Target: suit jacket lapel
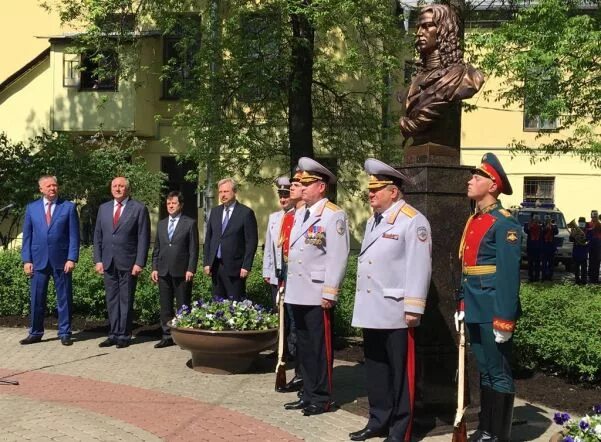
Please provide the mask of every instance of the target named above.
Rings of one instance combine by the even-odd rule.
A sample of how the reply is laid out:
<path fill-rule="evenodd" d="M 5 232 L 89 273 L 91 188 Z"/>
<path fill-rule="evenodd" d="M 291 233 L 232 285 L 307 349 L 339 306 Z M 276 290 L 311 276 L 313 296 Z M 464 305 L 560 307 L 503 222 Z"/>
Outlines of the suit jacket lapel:
<path fill-rule="evenodd" d="M 236 202 L 236 203 L 231 211 L 230 210 L 228 223 L 223 231 L 222 236 L 228 231 L 233 220 L 239 209 L 238 208 L 239 203 Z M 225 209 L 222 204 L 221 216 L 220 219 L 221 219 L 220 228 L 221 230 L 221 226 L 224 220 L 223 218 L 223 214 Z"/>
<path fill-rule="evenodd" d="M 120 226 L 125 222 L 125 220 L 131 216 L 133 210 L 131 205 L 132 201 L 133 200 L 129 199 L 124 207 L 122 207 L 121 214 L 117 223 L 114 227 L 113 231 L 117 231 Z M 112 210 L 113 220 L 114 218 L 114 200 L 113 203 Z"/>
<path fill-rule="evenodd" d="M 54 223 L 55 219 L 61 212 L 63 205 L 63 201 L 57 199 L 55 203 L 55 205 L 54 212 L 52 213 L 50 225 L 47 227 L 50 229 Z M 44 215 L 44 221 L 45 219 L 45 213 Z"/>
<path fill-rule="evenodd" d="M 171 242 L 173 242 L 173 241 L 178 233 L 184 229 L 185 219 L 184 215 L 180 215 L 179 221 L 177 223 L 174 231 L 173 234 Z M 168 234 L 169 218 L 166 219 L 168 219 L 166 233 L 167 231 L 167 237 L 168 239 Z"/>

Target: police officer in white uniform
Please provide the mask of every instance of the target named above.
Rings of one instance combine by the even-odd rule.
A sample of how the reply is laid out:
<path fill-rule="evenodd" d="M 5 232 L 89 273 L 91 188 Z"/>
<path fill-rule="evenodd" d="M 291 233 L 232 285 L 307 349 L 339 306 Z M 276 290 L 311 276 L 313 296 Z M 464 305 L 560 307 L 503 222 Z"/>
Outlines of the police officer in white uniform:
<path fill-rule="evenodd" d="M 334 174 L 316 161 L 306 157 L 301 157 L 297 166 L 303 171 L 300 181 L 303 186 L 302 197 L 306 204 L 302 217 L 297 217 L 291 233 L 288 263 L 285 303 L 291 305 L 297 332 L 297 355 L 304 383 L 302 395 L 299 400 L 285 405 L 285 409 L 302 409 L 305 416 L 315 415 L 330 411 L 332 404 L 332 332 L 331 328 L 333 312 L 344 276 L 349 252 L 349 241 L 347 219 L 345 212 L 325 197 L 328 185 L 336 181 Z"/>
<path fill-rule="evenodd" d="M 365 363 L 369 404 L 369 419 L 365 428 L 349 434 L 351 440 L 360 441 L 375 437 L 387 436 L 386 441 L 404 441 L 411 431 L 414 391 L 414 350 L 413 333 L 424 312 L 431 274 L 431 230 L 427 218 L 403 200 L 403 182 L 410 179 L 397 170 L 376 159 L 370 158 L 365 161 L 365 170 L 370 176 L 368 187 L 370 204 L 375 214 L 368 220 L 358 260 L 356 294 L 352 325 L 363 328 Z"/>
<path fill-rule="evenodd" d="M 269 217 L 265 236 L 263 260 L 263 278 L 266 283 L 270 285 L 272 298 L 273 308 L 277 310 L 275 300 L 278 288 L 278 280 L 281 276 L 282 268 L 282 254 L 280 240 L 282 221 L 285 213 L 290 210 L 294 210 L 294 205 L 290 198 L 290 189 L 291 183 L 289 178 L 285 176 L 281 176 L 275 180 L 276 188 L 278 194 L 281 210 L 271 213 Z"/>

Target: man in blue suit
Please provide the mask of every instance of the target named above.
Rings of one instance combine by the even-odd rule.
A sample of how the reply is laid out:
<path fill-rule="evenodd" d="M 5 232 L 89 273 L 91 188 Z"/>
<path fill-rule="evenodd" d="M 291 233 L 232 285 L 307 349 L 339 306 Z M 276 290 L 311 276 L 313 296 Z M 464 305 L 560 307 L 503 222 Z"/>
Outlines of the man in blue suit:
<path fill-rule="evenodd" d="M 99 206 L 94 235 L 94 259 L 96 272 L 104 276 L 105 293 L 110 327 L 108 338 L 99 344 L 100 348 L 115 345 L 120 349 L 129 346 L 131 337 L 134 296 L 138 277 L 142 272 L 147 260 L 150 238 L 150 228 L 149 213 L 144 204 L 129 197 L 130 191 L 129 181 L 121 176 L 112 179 L 111 186 L 112 200 Z"/>
<path fill-rule="evenodd" d="M 40 342 L 44 333 L 44 317 L 49 279 L 53 278 L 57 295 L 57 304 L 59 324 L 58 335 L 63 345 L 71 345 L 72 286 L 72 273 L 79 256 L 79 221 L 76 208 L 73 203 L 58 198 L 58 183 L 55 176 L 43 175 L 38 182 L 43 197 L 28 204 L 26 209 L 23 232 L 22 260 L 24 264 L 24 271 L 31 279 L 31 327 L 28 336 L 19 342 L 24 345 Z"/>

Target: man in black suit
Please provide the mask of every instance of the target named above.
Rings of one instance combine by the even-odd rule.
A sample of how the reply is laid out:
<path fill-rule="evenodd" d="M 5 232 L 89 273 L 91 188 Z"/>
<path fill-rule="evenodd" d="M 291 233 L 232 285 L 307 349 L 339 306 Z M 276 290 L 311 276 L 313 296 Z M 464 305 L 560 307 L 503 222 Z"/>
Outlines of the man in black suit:
<path fill-rule="evenodd" d="M 149 212 L 143 203 L 129 198 L 130 190 L 129 181 L 124 177 L 120 176 L 113 179 L 111 183 L 111 192 L 114 199 L 99 206 L 94 235 L 94 259 L 96 271 L 104 276 L 105 293 L 110 327 L 108 338 L 98 345 L 102 347 L 108 347 L 116 344 L 117 348 L 129 347 L 131 337 L 134 296 L 138 277 L 142 272 L 147 259 L 150 239 Z"/>
<path fill-rule="evenodd" d="M 252 209 L 236 201 L 237 185 L 233 179 L 227 178 L 218 182 L 219 199 L 222 204 L 212 210 L 207 224 L 204 247 L 204 273 L 212 276 L 213 296 L 228 297 L 239 299 L 245 295 L 245 281 L 251 269 L 258 242 L 258 235 L 256 218 Z"/>
<path fill-rule="evenodd" d="M 169 215 L 158 223 L 155 242 L 152 257 L 152 269 L 151 278 L 154 283 L 158 283 L 159 287 L 160 312 L 162 331 L 162 339 L 153 347 L 160 348 L 174 345 L 169 328 L 167 324 L 174 316 L 173 302 L 175 297 L 178 310 L 182 305 L 190 305 L 192 289 L 192 282 L 197 269 L 199 249 L 198 228 L 195 220 L 182 214 L 184 201 L 183 196 L 179 191 L 172 191 L 167 195 L 166 206 Z"/>

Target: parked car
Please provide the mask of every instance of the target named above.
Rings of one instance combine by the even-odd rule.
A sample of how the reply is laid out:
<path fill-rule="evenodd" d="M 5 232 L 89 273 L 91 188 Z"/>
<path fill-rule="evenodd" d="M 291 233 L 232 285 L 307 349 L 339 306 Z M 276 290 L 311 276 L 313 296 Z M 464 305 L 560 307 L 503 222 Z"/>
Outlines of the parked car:
<path fill-rule="evenodd" d="M 550 216 L 558 228 L 558 234 L 555 238 L 557 248 L 555 256 L 555 266 L 560 262 L 565 266 L 566 270 L 570 270 L 572 263 L 572 254 L 573 244 L 569 239 L 570 236 L 563 213 L 552 203 L 541 203 L 523 202 L 520 206 L 509 209 L 522 226 L 529 222 L 533 214 L 538 214 L 541 222 L 544 222 L 546 216 Z M 526 260 L 526 247 L 527 237 L 524 233 L 521 246 L 522 258 Z"/>

